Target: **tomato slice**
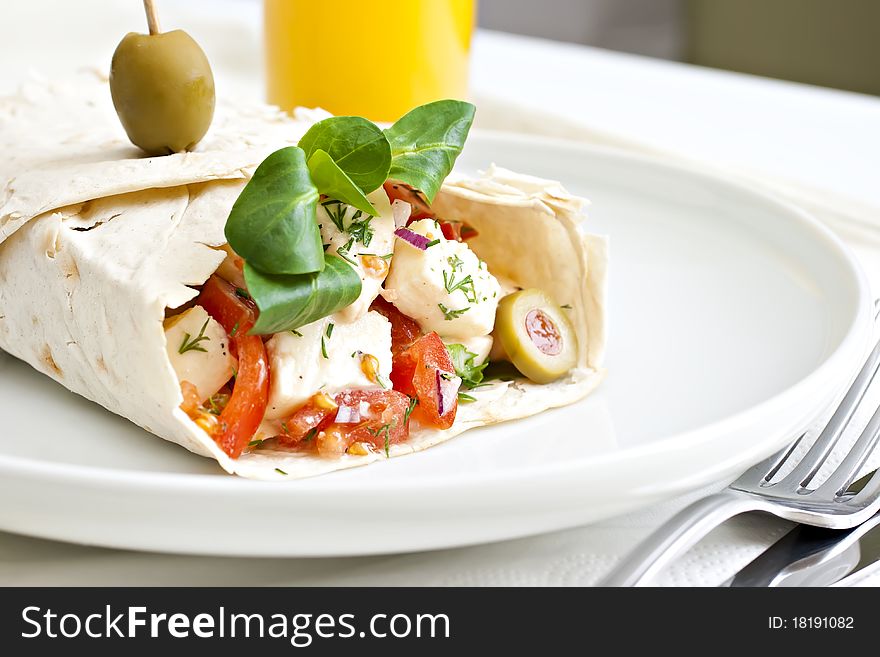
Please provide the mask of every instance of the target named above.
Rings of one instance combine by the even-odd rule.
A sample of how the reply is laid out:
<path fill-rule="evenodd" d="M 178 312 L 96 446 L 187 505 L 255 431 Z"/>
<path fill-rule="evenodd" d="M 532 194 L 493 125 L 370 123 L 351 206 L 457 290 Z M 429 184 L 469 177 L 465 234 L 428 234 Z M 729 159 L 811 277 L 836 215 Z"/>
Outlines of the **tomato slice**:
<path fill-rule="evenodd" d="M 411 204 L 412 210 L 409 222 L 427 218 L 437 220 L 444 236 L 447 240 L 465 241 L 478 235 L 477 231 L 471 226 L 465 222 L 459 221 L 449 221 L 437 217 L 420 193 L 403 183 L 388 181 L 383 185 L 390 202 L 401 200 Z"/>
<path fill-rule="evenodd" d="M 324 456 L 338 456 L 345 452 L 351 445 L 358 442 L 371 444 L 378 451 L 384 451 L 391 445 L 404 441 L 409 435 L 407 416 L 410 399 L 404 394 L 395 390 L 384 390 L 369 389 L 344 391 L 334 398 L 340 409 L 350 409 L 357 414 L 352 422 L 343 423 L 334 421 L 328 425 L 317 435 L 316 445 L 318 453 Z"/>
<path fill-rule="evenodd" d="M 439 220 L 442 233 L 447 240 L 466 241 L 478 235 L 478 231 L 466 222 Z"/>
<path fill-rule="evenodd" d="M 395 306 L 381 297 L 377 297 L 371 304 L 370 309 L 378 312 L 387 318 L 391 325 L 392 355 L 396 355 L 410 346 L 422 335 L 421 328 L 415 320 L 399 311 Z"/>
<path fill-rule="evenodd" d="M 282 433 L 277 437 L 279 444 L 287 446 L 295 445 L 304 441 L 311 442 L 321 428 L 331 422 L 338 410 L 334 400 L 324 393 L 318 393 L 310 398 L 289 417 L 281 423 Z"/>
<path fill-rule="evenodd" d="M 410 221 L 427 218 L 434 218 L 435 216 L 428 203 L 421 194 L 407 185 L 390 180 L 384 183 L 383 187 L 388 197 L 390 202 L 397 200 L 405 201 L 411 205 L 412 211 L 410 217 Z"/>
<path fill-rule="evenodd" d="M 391 378 L 394 388 L 419 401 L 411 416 L 426 425 L 443 429 L 451 427 L 457 413 L 457 387 L 454 382 L 455 372 L 451 358 L 445 345 L 437 333 L 433 332 L 421 337 L 408 348 L 393 357 Z"/>
<path fill-rule="evenodd" d="M 287 446 L 313 446 L 321 456 L 341 456 L 353 444 L 358 442 L 371 444 L 376 450 L 383 451 L 386 446 L 403 441 L 408 437 L 407 411 L 410 403 L 409 397 L 397 391 L 389 390 L 368 389 L 343 391 L 332 400 L 321 392 L 311 398 L 282 423 L 282 433 L 277 438 L 280 444 Z M 340 421 L 345 416 L 346 422 Z"/>
<path fill-rule="evenodd" d="M 261 337 L 247 334 L 255 322 L 256 311 L 251 302 L 241 296 L 232 285 L 213 275 L 204 285 L 197 301 L 212 317 L 220 323 L 231 337 L 231 344 L 238 357 L 238 370 L 230 399 L 218 418 L 219 426 L 213 437 L 220 447 L 233 459 L 238 458 L 260 425 L 267 406 L 269 389 L 268 359 Z"/>

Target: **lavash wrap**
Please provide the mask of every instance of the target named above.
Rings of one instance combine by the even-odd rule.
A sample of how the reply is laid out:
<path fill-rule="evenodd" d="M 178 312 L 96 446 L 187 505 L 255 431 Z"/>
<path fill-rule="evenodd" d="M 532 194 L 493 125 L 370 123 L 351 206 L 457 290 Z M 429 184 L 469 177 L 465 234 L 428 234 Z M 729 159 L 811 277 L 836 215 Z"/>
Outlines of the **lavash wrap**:
<path fill-rule="evenodd" d="M 262 448 L 232 460 L 180 408 L 183 394 L 167 356 L 163 323 L 167 311 L 189 302 L 223 259 L 224 227 L 230 208 L 258 164 L 272 151 L 295 143 L 312 122 L 327 115 L 304 109 L 291 118 L 271 106 L 218 105 L 213 129 L 194 152 L 147 159 L 129 144 L 116 118 L 105 78 L 88 72 L 64 83 L 30 83 L 15 97 L 0 100 L 0 142 L 5 156 L 0 162 L 0 347 L 73 391 L 126 418 L 150 432 L 218 462 L 228 472 L 256 479 L 288 479 L 316 475 L 387 458 L 384 453 L 330 459 L 302 452 Z M 470 244 L 492 271 L 525 287 L 538 287 L 568 305 L 579 339 L 578 366 L 559 381 L 540 386 L 521 379 L 497 382 L 473 392 L 478 401 L 459 405 L 455 424 L 448 430 L 413 429 L 406 443 L 390 445 L 390 457 L 424 450 L 471 428 L 531 415 L 584 398 L 603 378 L 602 360 L 605 340 L 605 281 L 607 258 L 606 239 L 581 232 L 585 201 L 567 193 L 559 184 L 492 167 L 481 179 L 450 176 L 433 204 L 441 217 L 469 222 L 481 233 Z"/>

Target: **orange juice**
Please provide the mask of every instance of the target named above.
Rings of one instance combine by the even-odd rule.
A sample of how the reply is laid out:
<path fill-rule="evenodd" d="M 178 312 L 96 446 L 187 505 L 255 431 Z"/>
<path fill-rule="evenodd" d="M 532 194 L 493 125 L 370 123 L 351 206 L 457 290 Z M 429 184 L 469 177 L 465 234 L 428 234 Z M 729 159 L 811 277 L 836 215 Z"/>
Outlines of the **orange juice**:
<path fill-rule="evenodd" d="M 321 107 L 337 115 L 361 115 L 376 121 L 394 121 L 414 106 L 442 98 L 466 98 L 468 54 L 475 16 L 474 0 L 264 0 L 264 14 L 268 101 L 288 110 L 296 106 Z"/>

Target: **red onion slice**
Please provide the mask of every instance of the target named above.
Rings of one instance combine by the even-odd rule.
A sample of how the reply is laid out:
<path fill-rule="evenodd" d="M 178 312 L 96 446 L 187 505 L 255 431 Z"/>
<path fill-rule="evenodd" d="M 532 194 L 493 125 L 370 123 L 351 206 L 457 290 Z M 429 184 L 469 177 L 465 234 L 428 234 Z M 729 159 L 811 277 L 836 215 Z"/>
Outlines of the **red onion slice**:
<path fill-rule="evenodd" d="M 396 198 L 391 205 L 392 215 L 394 220 L 395 228 L 407 227 L 406 226 L 412 212 L 412 207 L 410 203 Z"/>
<path fill-rule="evenodd" d="M 423 251 L 427 249 L 430 241 L 428 238 L 409 229 L 401 227 L 396 229 L 394 232 L 395 235 L 409 244 Z"/>
<path fill-rule="evenodd" d="M 454 408 L 454 402 L 457 398 L 458 391 L 462 382 L 461 378 L 453 374 L 436 369 L 436 375 L 438 414 L 441 417 Z"/>
<path fill-rule="evenodd" d="M 356 406 L 349 406 L 344 404 L 340 404 L 335 418 L 335 422 L 341 424 L 351 424 L 361 422 L 361 416 L 360 409 Z"/>

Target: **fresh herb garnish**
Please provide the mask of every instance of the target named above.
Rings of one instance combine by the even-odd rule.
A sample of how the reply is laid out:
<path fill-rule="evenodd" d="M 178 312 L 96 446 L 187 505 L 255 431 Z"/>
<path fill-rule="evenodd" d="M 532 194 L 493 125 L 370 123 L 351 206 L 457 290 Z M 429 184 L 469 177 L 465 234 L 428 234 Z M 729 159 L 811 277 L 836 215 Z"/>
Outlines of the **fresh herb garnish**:
<path fill-rule="evenodd" d="M 303 337 L 303 334 L 297 330 L 293 329 L 291 329 L 290 332 L 291 333 L 296 336 L 299 337 Z"/>
<path fill-rule="evenodd" d="M 466 403 L 470 403 L 476 401 L 476 398 L 473 396 L 463 392 L 458 392 L 458 398 L 459 402 Z"/>
<path fill-rule="evenodd" d="M 326 345 L 325 338 L 323 335 L 321 338 L 321 349 L 322 357 L 325 359 L 329 359 L 328 354 L 326 349 Z"/>
<path fill-rule="evenodd" d="M 252 267 L 275 274 L 303 274 L 321 271 L 324 267 L 323 251 L 315 213 L 319 196 L 318 190 L 311 178 L 302 149 L 295 147 L 286 147 L 272 153 L 260 164 L 234 204 L 226 223 L 225 234 L 230 246 Z M 262 311 L 260 295 L 248 285 L 250 291 Z"/>
<path fill-rule="evenodd" d="M 222 412 L 223 409 L 220 407 L 219 402 L 226 396 L 224 395 L 215 394 L 208 398 L 207 402 L 209 407 L 207 411 L 211 414 L 219 416 Z M 223 404 L 228 403 L 228 397 Z"/>
<path fill-rule="evenodd" d="M 271 154 L 259 166 L 232 208 L 224 230 L 230 247 L 244 259 L 247 290 L 261 312 L 250 334 L 264 334 L 294 329 L 327 316 L 352 303 L 360 295 L 360 276 L 348 265 L 355 265 L 351 251 L 355 242 L 368 246 L 374 234 L 369 219 L 377 213 L 366 196 L 390 178 L 403 182 L 431 202 L 459 155 L 473 119 L 474 106 L 463 101 L 443 100 L 416 108 L 385 131 L 361 117 L 332 117 L 314 124 L 295 147 L 285 147 Z M 346 230 L 353 240 L 338 251 L 339 258 L 325 254 L 316 213 L 320 194 L 332 200 L 322 203 L 340 230 Z M 356 208 L 346 229 L 343 204 Z"/>
<path fill-rule="evenodd" d="M 428 248 L 436 245 L 440 243 L 440 239 L 435 239 L 430 241 L 426 244 L 426 248 Z"/>
<path fill-rule="evenodd" d="M 453 273 L 457 272 L 463 265 L 464 261 L 456 255 L 454 255 L 447 258 L 447 262 L 449 263 L 452 268 Z"/>
<path fill-rule="evenodd" d="M 447 276 L 446 270 L 442 270 L 442 274 L 446 291 L 451 294 L 457 290 L 461 290 L 464 294 L 466 299 L 472 303 L 476 303 L 476 294 L 473 280 L 470 274 L 458 281 L 455 281 L 455 274 L 454 272 Z"/>
<path fill-rule="evenodd" d="M 323 150 L 363 193 L 368 193 L 380 187 L 388 177 L 392 159 L 390 142 L 379 127 L 366 119 L 352 116 L 341 116 L 325 119 L 312 125 L 299 141 L 299 147 L 303 149 L 308 161 L 319 150 Z M 328 196 L 337 197 L 328 193 Z"/>
<path fill-rule="evenodd" d="M 318 273 L 293 276 L 265 274 L 245 263 L 244 274 L 248 287 L 260 307 L 260 313 L 251 332 L 255 334 L 269 334 L 295 329 L 332 314 L 354 302 L 361 293 L 361 279 L 355 270 L 341 259 L 327 255 L 325 269 Z"/>
<path fill-rule="evenodd" d="M 352 236 L 344 245 L 337 248 L 337 255 L 342 258 L 346 261 L 353 265 L 357 266 L 357 262 L 351 258 L 350 251 L 353 247 L 355 239 Z"/>
<path fill-rule="evenodd" d="M 381 256 L 373 253 L 360 253 L 359 256 L 364 257 L 364 256 L 375 257 L 379 258 L 383 260 L 389 260 L 393 257 L 393 253 L 389 253 Z"/>
<path fill-rule="evenodd" d="M 471 308 L 470 307 L 466 307 L 462 309 L 454 310 L 448 308 L 442 302 L 437 304 L 443 314 L 446 321 L 451 321 L 459 317 Z"/>
<path fill-rule="evenodd" d="M 475 108 L 471 103 L 454 100 L 442 100 L 415 107 L 384 132 L 391 146 L 391 168 L 387 177 L 405 183 L 424 194 L 429 203 L 433 201 L 443 181 L 452 169 L 455 161 L 462 149 L 474 118 Z"/>
<path fill-rule="evenodd" d="M 189 333 L 184 333 L 184 338 L 178 350 L 178 354 L 183 354 L 189 351 L 193 351 L 208 352 L 200 343 L 203 341 L 210 341 L 210 337 L 203 335 L 206 329 L 210 318 L 207 318 L 203 324 L 197 337 L 193 339 Z"/>
<path fill-rule="evenodd" d="M 414 397 L 411 397 L 408 407 L 405 413 L 405 423 L 407 423 L 413 411 L 418 403 L 418 398 Z"/>
<path fill-rule="evenodd" d="M 287 424 L 286 421 L 282 421 L 280 425 L 283 431 L 286 435 L 290 435 L 290 432 Z"/>
<path fill-rule="evenodd" d="M 572 306 L 569 304 L 564 304 L 559 307 L 566 309 L 572 309 Z"/>
<path fill-rule="evenodd" d="M 239 297 L 244 299 L 251 300 L 252 298 L 248 291 L 239 287 L 235 287 L 235 294 Z"/>
<path fill-rule="evenodd" d="M 360 210 L 356 210 L 349 225 L 347 231 L 356 241 L 361 243 L 365 247 L 369 246 L 374 234 L 370 224 L 374 216 L 368 216 L 362 219 L 360 218 L 363 214 Z"/>
<path fill-rule="evenodd" d="M 390 458 L 389 448 L 390 450 L 390 431 L 394 425 L 394 421 L 391 423 L 387 423 L 383 425 L 378 429 L 368 428 L 368 432 L 377 438 L 384 433 L 384 450 L 387 458 Z"/>
<path fill-rule="evenodd" d="M 248 443 L 248 447 L 255 447 L 261 445 L 263 441 L 262 439 L 257 439 L 253 440 Z"/>
<path fill-rule="evenodd" d="M 372 216 L 356 208 L 347 226 L 345 222 L 348 206 L 337 200 L 331 199 L 321 203 L 327 214 L 340 233 L 347 233 L 352 236 L 353 240 L 362 243 L 366 248 L 373 238 L 373 230 L 371 226 Z M 329 243 L 325 248 L 329 247 Z"/>
<path fill-rule="evenodd" d="M 375 215 L 377 212 L 364 193 L 339 166 L 328 153 L 322 150 L 317 150 L 308 158 L 308 167 L 313 180 L 321 192 L 326 195 L 344 202 L 369 214 Z"/>
<path fill-rule="evenodd" d="M 329 340 L 331 337 L 335 326 L 333 322 L 329 322 L 327 326 L 326 332 L 326 336 Z"/>
<path fill-rule="evenodd" d="M 285 477 L 288 473 L 283 470 L 279 468 L 275 468 L 275 471 L 282 475 L 285 475 Z"/>
<path fill-rule="evenodd" d="M 480 365 L 475 365 L 476 354 L 470 351 L 462 344 L 454 343 L 452 344 L 447 344 L 447 349 L 453 364 L 456 375 L 460 377 L 462 381 L 462 385 L 468 389 L 472 389 L 480 385 L 483 380 L 484 376 L 483 372 L 488 363 L 486 362 Z"/>
<path fill-rule="evenodd" d="M 346 211 L 346 206 L 340 201 L 331 199 L 322 202 L 321 204 L 339 232 L 345 232 L 345 226 L 344 222 Z M 325 249 L 330 246 L 325 244 Z"/>
<path fill-rule="evenodd" d="M 236 322 L 233 327 L 230 333 L 229 334 L 230 337 L 234 337 L 238 331 L 239 329 L 239 322 Z"/>
<path fill-rule="evenodd" d="M 302 441 L 303 442 L 308 442 L 312 440 L 318 432 L 318 428 L 314 427 L 308 431 Z"/>

